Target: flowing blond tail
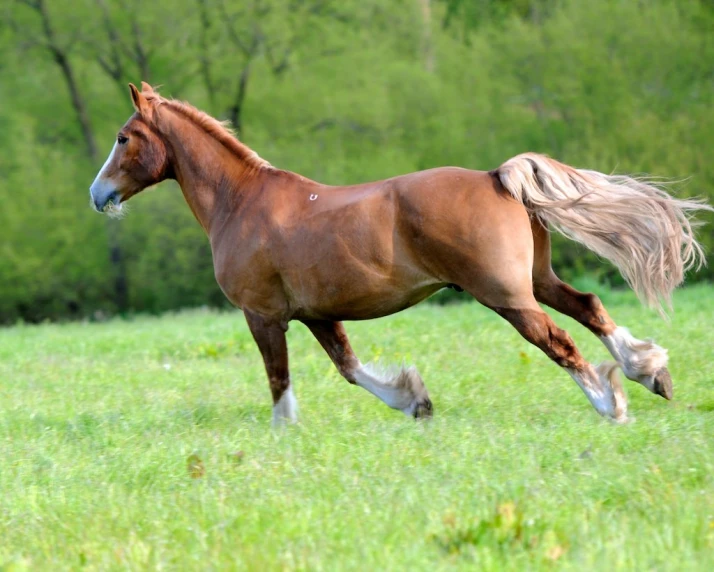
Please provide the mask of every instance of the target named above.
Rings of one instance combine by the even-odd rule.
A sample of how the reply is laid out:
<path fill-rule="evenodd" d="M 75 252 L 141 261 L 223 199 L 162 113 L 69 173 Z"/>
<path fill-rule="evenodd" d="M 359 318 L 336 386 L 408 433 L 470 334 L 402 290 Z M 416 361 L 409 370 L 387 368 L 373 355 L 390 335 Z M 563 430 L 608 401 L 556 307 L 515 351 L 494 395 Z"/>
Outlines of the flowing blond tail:
<path fill-rule="evenodd" d="M 614 263 L 630 286 L 644 303 L 662 310 L 662 301 L 671 304 L 672 291 L 683 281 L 685 272 L 691 268 L 699 269 L 706 262 L 702 249 L 693 232 L 696 222 L 690 220 L 691 213 L 698 210 L 714 210 L 702 200 L 676 199 L 649 180 L 576 169 L 539 154 L 527 153 L 512 158 L 498 168 L 497 173 L 503 186 L 532 213 L 566 236 Z"/>

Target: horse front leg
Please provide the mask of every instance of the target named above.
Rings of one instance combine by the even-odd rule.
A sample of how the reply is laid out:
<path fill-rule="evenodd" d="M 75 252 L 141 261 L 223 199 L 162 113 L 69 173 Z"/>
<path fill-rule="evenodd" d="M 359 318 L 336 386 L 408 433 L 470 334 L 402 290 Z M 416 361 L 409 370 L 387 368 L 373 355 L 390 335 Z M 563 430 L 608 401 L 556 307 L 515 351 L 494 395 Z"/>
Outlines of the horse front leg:
<path fill-rule="evenodd" d="M 264 317 L 249 311 L 245 309 L 244 314 L 250 330 L 259 348 L 263 358 L 273 400 L 273 425 L 278 426 L 297 421 L 297 403 L 293 392 L 289 374 L 287 344 L 286 339 L 287 323 Z"/>
<path fill-rule="evenodd" d="M 392 371 L 379 369 L 368 365 L 363 365 L 356 356 L 351 347 L 345 330 L 341 322 L 306 320 L 304 322 L 325 350 L 343 377 L 348 381 L 365 389 L 377 397 L 390 407 L 401 411 L 407 415 L 417 418 L 427 418 L 433 415 L 433 407 L 425 386 L 416 368 L 397 368 Z"/>

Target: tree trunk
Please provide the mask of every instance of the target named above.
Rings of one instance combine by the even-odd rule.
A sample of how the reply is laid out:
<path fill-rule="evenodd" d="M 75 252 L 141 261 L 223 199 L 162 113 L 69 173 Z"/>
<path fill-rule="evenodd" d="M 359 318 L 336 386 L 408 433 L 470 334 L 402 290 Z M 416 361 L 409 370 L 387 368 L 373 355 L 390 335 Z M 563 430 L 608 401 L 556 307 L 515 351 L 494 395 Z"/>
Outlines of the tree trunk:
<path fill-rule="evenodd" d="M 235 102 L 229 109 L 229 118 L 235 131 L 239 138 L 242 136 L 242 114 L 245 97 L 247 92 L 247 88 L 250 71 L 251 62 L 249 60 L 244 67 L 240 76 L 236 95 Z"/>
<path fill-rule="evenodd" d="M 132 30 L 134 38 L 134 52 L 135 60 L 139 68 L 141 76 L 141 80 L 151 83 L 151 73 L 149 60 L 149 56 L 145 48 L 142 40 L 141 29 L 134 15 L 131 20 Z"/>
<path fill-rule="evenodd" d="M 432 19 L 431 0 L 418 0 L 420 5 L 422 18 L 422 51 L 424 59 L 424 66 L 427 72 L 433 73 L 435 69 L 435 57 L 432 36 Z"/>
<path fill-rule="evenodd" d="M 211 61 L 208 49 L 208 33 L 210 26 L 210 21 L 207 7 L 206 0 L 197 0 L 199 8 L 200 20 L 201 25 L 199 38 L 200 52 L 199 58 L 201 69 L 201 73 L 207 93 L 210 105 L 212 111 L 214 111 L 216 91 L 211 70 Z"/>
<path fill-rule="evenodd" d="M 48 48 L 54 60 L 60 68 L 71 97 L 72 105 L 76 113 L 80 126 L 89 158 L 96 164 L 98 160 L 98 151 L 84 101 L 80 93 L 73 69 L 66 53 L 57 43 L 55 33 L 52 27 L 44 0 L 38 0 L 35 6 L 40 15 L 44 33 L 48 43 Z"/>
<path fill-rule="evenodd" d="M 98 151 L 86 105 L 81 93 L 75 74 L 66 50 L 58 44 L 54 29 L 52 27 L 48 11 L 44 0 L 38 0 L 32 5 L 40 15 L 43 29 L 47 42 L 47 48 L 60 69 L 70 94 L 72 104 L 79 122 L 85 144 L 87 155 L 93 165 L 97 166 L 100 160 Z M 128 306 L 128 294 L 126 273 L 117 228 L 108 220 L 107 227 L 109 250 L 109 257 L 114 276 L 114 302 L 121 313 L 126 311 Z"/>

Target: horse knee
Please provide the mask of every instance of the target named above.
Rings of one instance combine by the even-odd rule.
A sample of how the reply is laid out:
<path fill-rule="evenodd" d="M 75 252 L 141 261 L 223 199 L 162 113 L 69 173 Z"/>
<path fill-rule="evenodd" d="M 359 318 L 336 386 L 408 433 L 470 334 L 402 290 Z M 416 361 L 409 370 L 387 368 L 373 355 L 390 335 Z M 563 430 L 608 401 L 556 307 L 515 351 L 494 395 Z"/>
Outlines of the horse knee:
<path fill-rule="evenodd" d="M 286 376 L 287 377 L 279 377 L 271 376 L 269 379 L 270 388 L 274 403 L 277 403 L 280 399 L 285 391 L 290 387 L 290 378 Z"/>
<path fill-rule="evenodd" d="M 584 293 L 580 295 L 580 303 L 585 311 L 579 316 L 575 318 L 597 335 L 606 335 L 612 332 L 616 327 L 598 296 L 592 293 Z"/>
<path fill-rule="evenodd" d="M 573 318 L 599 336 L 606 335 L 612 332 L 615 326 L 598 296 L 592 293 L 586 293 L 580 292 L 569 285 L 561 281 L 553 274 L 541 280 L 534 278 L 533 287 L 534 294 L 537 300 Z"/>
<path fill-rule="evenodd" d="M 577 369 L 584 367 L 586 363 L 569 334 L 564 330 L 559 328 L 544 311 L 501 308 L 494 309 L 512 324 L 524 338 L 541 349 L 548 357 L 562 367 Z"/>
<path fill-rule="evenodd" d="M 579 301 L 583 308 L 592 314 L 599 315 L 601 322 L 605 323 L 602 315 L 604 312 L 604 307 L 599 297 L 593 293 L 579 293 Z"/>
<path fill-rule="evenodd" d="M 338 371 L 343 378 L 351 384 L 357 384 L 357 380 L 355 374 L 358 368 L 351 366 L 347 366 L 343 364 L 339 364 L 337 367 Z"/>
<path fill-rule="evenodd" d="M 340 356 L 332 356 L 334 364 L 342 377 L 351 384 L 357 384 L 357 377 L 356 377 L 358 370 L 363 366 L 351 351 L 349 352 L 340 352 Z"/>
<path fill-rule="evenodd" d="M 549 338 L 547 346 L 544 350 L 547 355 L 555 362 L 562 367 L 572 369 L 580 369 L 586 365 L 586 362 L 580 353 L 574 342 L 568 333 L 551 323 L 548 327 L 548 334 Z"/>

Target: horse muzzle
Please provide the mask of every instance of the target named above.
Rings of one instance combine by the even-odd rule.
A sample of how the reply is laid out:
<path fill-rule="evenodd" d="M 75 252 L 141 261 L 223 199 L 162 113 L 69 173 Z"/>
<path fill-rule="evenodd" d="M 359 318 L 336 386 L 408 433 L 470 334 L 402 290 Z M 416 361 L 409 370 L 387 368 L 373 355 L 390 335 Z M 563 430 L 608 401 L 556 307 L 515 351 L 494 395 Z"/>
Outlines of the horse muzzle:
<path fill-rule="evenodd" d="M 90 188 L 90 204 L 96 211 L 109 214 L 113 211 L 119 210 L 122 199 L 121 195 L 114 186 L 103 181 L 95 181 Z"/>

